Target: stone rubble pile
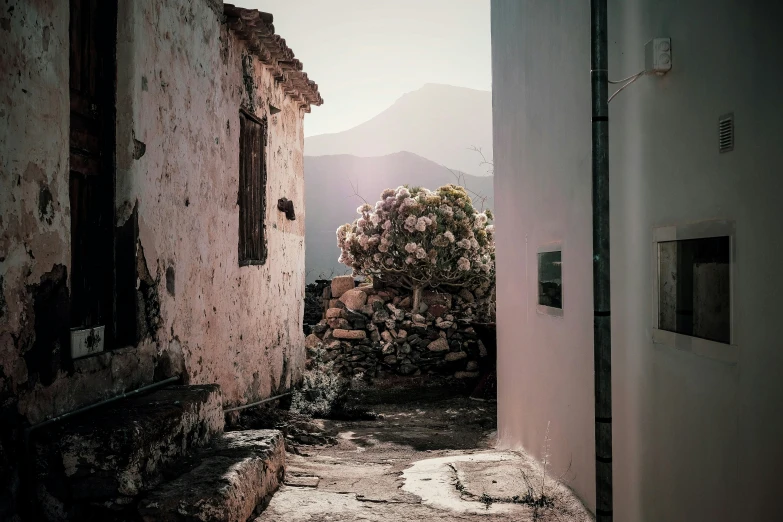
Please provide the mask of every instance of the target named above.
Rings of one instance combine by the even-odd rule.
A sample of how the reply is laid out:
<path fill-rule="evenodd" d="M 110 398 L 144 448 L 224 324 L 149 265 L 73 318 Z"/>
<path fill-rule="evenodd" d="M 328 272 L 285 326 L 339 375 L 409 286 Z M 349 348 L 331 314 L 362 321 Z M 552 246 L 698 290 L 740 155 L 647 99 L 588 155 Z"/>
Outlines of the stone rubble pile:
<path fill-rule="evenodd" d="M 352 276 L 340 276 L 333 279 L 330 286 L 324 288 L 322 296 L 323 316 L 320 322 L 310 327 L 311 333 L 305 339 L 309 357 L 319 349 L 325 349 L 325 360 L 334 362 L 334 368 L 347 377 L 362 375 L 369 377 L 380 377 L 391 375 L 449 374 L 460 380 L 479 377 L 479 360 L 487 355 L 486 349 L 477 336 L 472 324 L 480 319 L 477 310 L 486 306 L 489 295 L 475 295 L 464 288 L 456 294 L 424 290 L 418 311 L 412 310 L 412 296 L 397 288 L 376 288 L 367 283 L 357 286 Z"/>

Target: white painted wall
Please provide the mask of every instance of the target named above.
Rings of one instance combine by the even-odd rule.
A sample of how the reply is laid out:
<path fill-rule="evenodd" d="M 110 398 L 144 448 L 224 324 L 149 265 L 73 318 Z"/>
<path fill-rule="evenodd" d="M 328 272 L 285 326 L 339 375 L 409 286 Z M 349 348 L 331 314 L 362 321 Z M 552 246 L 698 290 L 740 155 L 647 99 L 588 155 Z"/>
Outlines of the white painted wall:
<path fill-rule="evenodd" d="M 777 296 L 783 288 L 783 277 L 777 267 L 783 251 L 779 194 L 783 193 L 781 134 L 783 110 L 779 89 L 783 74 L 777 67 L 783 36 L 775 24 L 783 18 L 782 7 L 735 1 L 609 0 L 610 78 L 621 78 L 644 69 L 643 44 L 655 35 L 672 37 L 674 69 L 664 78 L 644 78 L 620 94 L 610 105 L 610 172 L 611 180 L 615 519 L 625 521 L 763 521 L 781 518 L 777 498 L 783 483 L 783 325 Z M 539 454 L 546 423 L 551 420 L 555 473 L 573 458 L 571 484 L 588 505 L 594 506 L 590 193 L 589 4 L 549 0 L 517 2 L 492 1 L 494 144 L 498 225 L 498 277 L 518 284 L 499 284 L 499 435 L 504 446 L 522 445 Z M 652 342 L 652 228 L 700 221 L 723 218 L 736 222 L 736 257 L 734 293 L 735 363 L 726 363 Z M 560 319 L 535 315 L 535 250 L 539 243 L 564 240 L 564 317 Z M 718 154 L 717 117 L 732 110 L 736 119 L 736 150 Z"/>
<path fill-rule="evenodd" d="M 549 424 L 552 470 L 558 476 L 570 467 L 571 485 L 590 505 L 594 496 L 593 429 L 592 320 L 590 169 L 589 20 L 588 2 L 570 3 L 567 12 L 561 12 L 546 0 L 537 2 L 496 2 L 492 3 L 493 121 L 497 239 L 499 373 L 498 378 L 500 443 L 511 448 L 522 446 L 540 457 Z M 559 317 L 537 313 L 537 255 L 539 247 L 562 240 L 563 316 Z"/>

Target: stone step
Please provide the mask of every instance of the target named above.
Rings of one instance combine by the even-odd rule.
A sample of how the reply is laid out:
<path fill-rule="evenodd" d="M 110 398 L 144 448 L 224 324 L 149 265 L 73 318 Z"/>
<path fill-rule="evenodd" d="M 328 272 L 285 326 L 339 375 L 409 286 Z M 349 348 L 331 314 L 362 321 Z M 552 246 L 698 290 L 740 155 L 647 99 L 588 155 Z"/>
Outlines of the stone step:
<path fill-rule="evenodd" d="M 135 502 L 135 497 L 163 481 L 163 469 L 209 443 L 223 432 L 224 418 L 220 389 L 218 385 L 168 386 L 141 396 L 133 397 L 84 413 L 35 435 L 33 444 L 38 480 L 38 500 L 43 520 L 82 519 L 91 508 L 86 507 L 99 505 L 118 512 Z"/>
<path fill-rule="evenodd" d="M 285 460 L 284 439 L 281 432 L 276 430 L 247 430 L 225 433 L 212 447 L 199 452 L 195 467 L 146 495 L 138 505 L 143 522 L 244 522 L 264 509 L 285 477 Z"/>

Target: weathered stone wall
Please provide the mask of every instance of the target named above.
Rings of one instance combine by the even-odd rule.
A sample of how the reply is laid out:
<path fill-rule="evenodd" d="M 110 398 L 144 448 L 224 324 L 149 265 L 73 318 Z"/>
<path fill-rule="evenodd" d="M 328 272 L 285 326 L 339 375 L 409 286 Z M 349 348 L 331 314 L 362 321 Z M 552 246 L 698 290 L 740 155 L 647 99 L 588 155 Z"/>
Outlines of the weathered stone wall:
<path fill-rule="evenodd" d="M 136 258 L 139 343 L 75 361 L 69 358 L 68 338 L 70 293 L 69 110 L 69 3 L 52 0 L 9 1 L 0 13 L 0 294 L 0 519 L 12 515 L 19 484 L 20 428 L 178 372 L 190 383 L 220 383 L 227 404 L 249 402 L 290 386 L 301 373 L 305 358 L 302 324 L 304 281 L 303 111 L 282 90 L 272 76 L 223 23 L 221 1 L 119 0 L 117 47 L 116 227 L 138 226 Z M 263 266 L 238 267 L 239 117 L 240 106 L 268 120 L 266 236 L 269 254 Z M 298 219 L 290 221 L 275 207 L 278 197 L 293 200 Z M 281 110 L 269 115 L 270 103 Z"/>
<path fill-rule="evenodd" d="M 152 381 L 156 372 L 183 371 L 188 383 L 220 383 L 227 403 L 247 402 L 291 385 L 304 365 L 302 322 L 304 280 L 303 111 L 283 93 L 270 74 L 222 22 L 221 10 L 210 1 L 119 0 L 117 57 L 116 227 L 138 219 L 137 263 L 141 343 L 72 362 L 68 357 L 70 234 L 69 181 L 68 2 L 41 0 L 30 2 L 10 1 L 0 15 L 0 144 L 0 397 L 4 419 L 24 419 L 32 423 Z M 238 169 L 239 107 L 269 118 L 266 234 L 269 253 L 265 266 L 238 267 Z M 289 222 L 275 206 L 281 196 L 294 202 L 298 219 Z M 269 116 L 270 103 L 282 111 Z"/>
<path fill-rule="evenodd" d="M 304 363 L 302 323 L 304 286 L 304 243 L 303 112 L 276 84 L 271 74 L 223 24 L 207 2 L 124 1 L 120 3 L 118 60 L 134 67 L 120 67 L 118 82 L 117 223 L 130 219 L 134 208 L 138 208 L 139 243 L 160 299 L 160 328 L 156 334 L 159 351 L 172 351 L 172 359 L 183 359 L 185 372 L 191 383 L 220 383 L 227 403 L 249 402 L 291 385 Z M 268 118 L 266 217 L 267 261 L 263 266 L 238 266 L 239 107 Z M 278 198 L 293 200 L 297 216 L 291 222 L 275 207 Z M 270 104 L 282 110 L 279 114 L 269 115 Z M 139 143 L 143 143 L 144 154 L 138 158 Z"/>
<path fill-rule="evenodd" d="M 60 355 L 53 341 L 46 346 L 35 336 L 36 322 L 52 327 L 59 324 L 67 327 L 67 311 L 45 306 L 44 301 L 52 302 L 67 295 L 67 267 L 69 259 L 68 126 L 69 115 L 67 42 L 68 38 L 68 4 L 54 1 L 12 2 L 4 7 L 0 19 L 0 122 L 0 273 L 0 399 L 4 403 L 29 381 L 43 381 L 50 385 L 56 378 L 56 367 L 50 363 Z"/>
<path fill-rule="evenodd" d="M 138 344 L 73 361 L 68 354 L 70 246 L 69 157 L 69 2 L 50 0 L 8 1 L 0 14 L 0 287 L 0 463 L 3 492 L 18 488 L 15 459 L 19 428 L 180 371 L 189 383 L 219 383 L 227 404 L 246 403 L 290 386 L 302 372 L 305 356 L 302 326 L 304 278 L 303 110 L 285 94 L 269 72 L 223 22 L 222 2 L 213 0 L 119 0 L 117 47 L 116 230 L 130 224 L 139 226 L 136 248 Z M 268 120 L 266 215 L 267 262 L 262 266 L 238 267 L 239 116 L 240 106 Z M 275 207 L 278 197 L 292 200 L 298 217 L 291 222 Z M 0 495 L 0 519 L 4 516 L 13 502 Z M 270 103 L 281 111 L 270 115 Z"/>
<path fill-rule="evenodd" d="M 68 3 L 51 0 L 26 1 L 13 0 L 3 5 L 0 19 L 0 520 L 10 519 L 15 509 L 15 498 L 20 486 L 18 471 L 18 433 L 13 429 L 19 424 L 16 396 L 37 387 L 57 387 L 62 348 L 59 338 L 48 336 L 59 327 L 68 328 L 68 308 L 61 305 L 68 295 L 69 232 L 68 139 L 69 110 L 67 45 L 68 39 Z M 60 397 L 61 407 L 68 407 L 69 396 Z M 72 393 L 80 394 L 78 383 Z"/>
<path fill-rule="evenodd" d="M 319 348 L 326 350 L 325 359 L 334 362 L 334 368 L 345 376 L 382 377 L 392 375 L 416 375 L 429 374 L 452 375 L 460 380 L 479 377 L 479 364 L 488 352 L 471 324 L 482 319 L 478 310 L 487 308 L 491 296 L 477 291 L 478 296 L 464 288 L 457 295 L 445 292 L 424 291 L 419 311 L 412 310 L 412 297 L 399 289 L 390 288 L 376 289 L 370 284 L 355 286 L 352 276 L 338 276 L 324 292 L 325 316 L 318 324 L 311 327 L 312 332 L 306 339 L 306 345 L 311 355 Z"/>

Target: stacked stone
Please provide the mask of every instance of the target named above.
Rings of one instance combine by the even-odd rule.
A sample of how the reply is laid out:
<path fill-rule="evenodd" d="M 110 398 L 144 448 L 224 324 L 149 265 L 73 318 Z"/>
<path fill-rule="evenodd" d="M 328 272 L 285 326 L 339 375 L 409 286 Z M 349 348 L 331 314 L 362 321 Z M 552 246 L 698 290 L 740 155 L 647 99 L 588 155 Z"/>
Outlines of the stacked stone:
<path fill-rule="evenodd" d="M 464 289 L 457 294 L 424 291 L 419 311 L 411 310 L 412 297 L 394 288 L 375 289 L 371 284 L 356 285 L 352 276 L 341 276 L 332 280 L 331 286 L 326 289 L 330 295 L 324 317 L 312 330 L 306 341 L 309 354 L 321 346 L 325 351 L 325 360 L 334 361 L 334 368 L 347 376 L 360 375 L 379 377 L 391 374 L 403 375 L 448 374 L 461 379 L 478 377 L 478 360 L 487 353 L 470 324 L 475 320 L 476 296 Z"/>

